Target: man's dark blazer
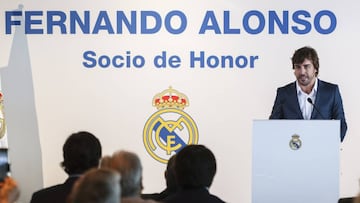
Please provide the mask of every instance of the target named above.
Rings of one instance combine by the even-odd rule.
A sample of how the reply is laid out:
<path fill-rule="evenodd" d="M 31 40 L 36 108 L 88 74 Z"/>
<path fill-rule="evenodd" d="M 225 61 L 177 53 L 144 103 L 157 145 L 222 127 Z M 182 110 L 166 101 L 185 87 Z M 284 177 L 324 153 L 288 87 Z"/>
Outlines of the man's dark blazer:
<path fill-rule="evenodd" d="M 331 119 L 340 120 L 341 124 L 341 129 L 340 138 L 342 143 L 345 136 L 347 129 L 347 124 L 345 118 L 341 96 L 337 85 L 322 81 L 318 79 L 318 84 L 316 96 L 313 110 L 311 115 L 311 119 Z M 276 97 L 270 118 L 271 119 L 304 119 L 301 111 L 299 105 L 297 94 L 296 86 L 296 82 L 293 82 L 285 86 L 278 88 Z"/>
<path fill-rule="evenodd" d="M 198 188 L 196 189 L 186 189 L 177 191 L 176 193 L 168 197 L 163 200 L 164 203 L 225 203 L 224 201 L 214 195 L 210 194 L 208 190 L 205 188 Z"/>
<path fill-rule="evenodd" d="M 72 188 L 78 177 L 69 177 L 64 183 L 46 188 L 43 189 L 38 191 L 33 194 L 30 203 L 66 203 L 67 198 L 70 193 Z"/>

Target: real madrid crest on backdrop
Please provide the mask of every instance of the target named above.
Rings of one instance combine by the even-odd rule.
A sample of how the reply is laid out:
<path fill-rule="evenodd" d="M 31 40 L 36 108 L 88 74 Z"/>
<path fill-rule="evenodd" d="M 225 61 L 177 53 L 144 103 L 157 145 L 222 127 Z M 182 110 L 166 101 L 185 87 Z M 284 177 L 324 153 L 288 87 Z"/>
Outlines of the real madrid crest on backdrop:
<path fill-rule="evenodd" d="M 198 130 L 194 121 L 183 109 L 189 105 L 189 100 L 186 95 L 170 87 L 169 88 L 154 96 L 152 103 L 158 110 L 146 122 L 143 132 L 143 142 L 148 153 L 156 160 L 162 163 L 166 163 L 171 156 L 187 145 L 192 144 L 198 144 Z"/>

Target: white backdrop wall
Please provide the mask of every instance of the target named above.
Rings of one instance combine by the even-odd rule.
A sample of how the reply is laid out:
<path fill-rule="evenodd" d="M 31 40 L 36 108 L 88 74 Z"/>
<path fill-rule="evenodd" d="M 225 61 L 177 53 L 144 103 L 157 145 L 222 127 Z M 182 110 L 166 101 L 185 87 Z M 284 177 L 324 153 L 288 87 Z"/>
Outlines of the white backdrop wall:
<path fill-rule="evenodd" d="M 186 95 L 189 99 L 190 105 L 183 110 L 195 120 L 199 133 L 199 143 L 207 146 L 215 153 L 218 163 L 218 171 L 210 191 L 228 202 L 251 202 L 251 137 L 252 119 L 268 119 L 275 98 L 276 88 L 294 80 L 290 59 L 295 49 L 308 45 L 317 49 L 320 59 L 320 79 L 339 84 L 349 128 L 345 140 L 341 145 L 341 163 L 340 192 L 343 197 L 357 195 L 360 169 L 358 149 L 360 126 L 358 126 L 360 94 L 356 89 L 359 72 L 357 68 L 360 27 L 358 22 L 360 5 L 356 0 L 330 2 L 326 1 L 275 1 L 161 1 L 157 0 L 145 1 L 66 1 L 0 0 L 0 65 L 5 70 L 1 74 L 3 89 L 24 85 L 24 80 L 18 80 L 23 71 L 10 74 L 5 71 L 20 65 L 13 61 L 29 61 L 24 64 L 32 72 L 24 77 L 29 79 L 33 88 L 20 88 L 20 93 L 32 93 L 23 99 L 15 96 L 8 100 L 5 93 L 5 112 L 10 122 L 8 131 L 10 155 L 13 174 L 22 188 L 21 202 L 28 202 L 32 193 L 42 187 L 61 183 L 67 176 L 58 165 L 62 160 L 62 145 L 69 134 L 81 130 L 89 130 L 101 139 L 104 154 L 112 154 L 115 150 L 124 149 L 138 153 L 144 166 L 144 192 L 156 192 L 162 190 L 165 184 L 163 176 L 165 165 L 153 159 L 147 152 L 143 144 L 142 135 L 146 121 L 157 110 L 152 105 L 153 97 L 170 86 Z M 186 18 L 186 26 L 182 33 L 174 34 L 167 32 L 164 21 L 159 31 L 151 34 L 141 33 L 141 11 L 154 11 L 164 20 L 171 11 L 180 11 Z M 199 62 L 191 69 L 190 51 L 198 54 L 202 51 L 208 56 L 257 56 L 253 67 L 237 68 L 218 68 L 200 67 Z M 113 56 L 118 55 L 144 58 L 145 64 L 136 69 L 133 65 L 129 68 L 100 67 L 86 68 L 82 62 L 90 63 L 82 55 L 90 50 L 99 55 Z M 126 29 L 120 35 L 116 31 L 116 11 L 122 11 L 129 17 L 131 11 L 135 11 L 137 18 L 137 32 L 132 34 Z M 71 35 L 69 26 L 70 11 L 75 11 L 81 16 L 89 10 L 91 28 L 89 34 L 84 34 L 79 27 Z M 264 16 L 265 28 L 255 35 L 245 31 L 243 20 L 250 11 L 256 11 Z M 269 11 L 275 12 L 281 19 L 284 11 L 289 13 L 288 33 L 283 33 L 276 27 L 273 34 L 269 33 Z M 65 34 L 56 25 L 52 34 L 47 31 L 47 11 L 59 11 L 65 14 Z M 164 51 L 168 57 L 175 55 L 182 59 L 177 68 L 156 68 L 152 59 Z M 16 9 L 22 4 L 21 19 L 26 17 L 25 11 L 30 11 L 32 23 L 27 29 L 24 21 L 19 25 L 10 25 L 10 30 L 5 27 L 12 21 L 17 21 L 15 16 L 7 20 L 6 13 Z M 104 21 L 98 25 L 104 28 L 97 33 L 91 33 L 101 10 L 106 11 L 116 34 L 109 34 Z M 26 103 L 29 98 L 34 101 L 34 117 L 20 119 L 23 112 L 16 112 L 16 103 Z M 292 14 L 304 10 L 310 17 L 299 16 L 312 26 L 303 35 L 293 31 L 292 26 L 305 31 L 305 26 L 293 21 Z M 204 21 L 207 12 L 213 12 L 221 33 L 217 34 L 212 30 L 199 34 L 202 23 L 211 27 L 215 21 Z M 325 14 L 317 24 L 315 16 L 325 10 L 334 15 L 337 25 L 330 33 L 324 34 L 315 29 L 318 24 L 325 32 L 334 21 Z M 24 137 L 20 123 L 30 121 L 32 135 Z M 254 29 L 260 26 L 256 16 L 249 19 L 249 26 Z M 181 27 L 180 18 L 174 17 L 171 22 L 175 31 Z M 36 180 L 34 184 L 25 182 L 31 171 Z M 150 17 L 145 25 L 149 28 L 155 25 L 154 19 Z M 240 33 L 227 34 L 224 26 L 232 30 L 240 29 Z M 35 166 L 24 168 L 24 160 L 31 161 Z M 14 44 L 23 39 L 17 49 Z M 31 33 L 41 30 L 43 34 Z M 20 48 L 24 52 L 18 55 Z"/>

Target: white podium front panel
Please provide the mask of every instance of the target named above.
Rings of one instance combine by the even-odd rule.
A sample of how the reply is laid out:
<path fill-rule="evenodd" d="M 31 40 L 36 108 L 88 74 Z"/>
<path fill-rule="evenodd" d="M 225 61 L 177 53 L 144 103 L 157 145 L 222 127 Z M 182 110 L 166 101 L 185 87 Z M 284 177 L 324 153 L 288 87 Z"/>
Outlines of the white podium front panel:
<path fill-rule="evenodd" d="M 255 120 L 253 123 L 253 134 L 252 181 L 252 203 L 336 203 L 339 197 L 339 158 L 340 136 L 340 122 L 337 120 Z"/>

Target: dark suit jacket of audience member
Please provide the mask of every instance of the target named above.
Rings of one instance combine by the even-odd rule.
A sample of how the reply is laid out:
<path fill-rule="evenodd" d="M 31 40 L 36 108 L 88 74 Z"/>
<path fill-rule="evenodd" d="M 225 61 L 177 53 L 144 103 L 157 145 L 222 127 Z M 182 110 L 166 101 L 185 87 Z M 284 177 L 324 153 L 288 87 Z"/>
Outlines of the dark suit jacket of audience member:
<path fill-rule="evenodd" d="M 46 188 L 43 189 L 38 191 L 33 194 L 30 203 L 66 203 L 67 199 L 68 194 L 69 195 L 74 184 L 79 177 L 69 177 L 64 183 Z"/>
<path fill-rule="evenodd" d="M 141 194 L 141 198 L 144 199 L 151 199 L 157 201 L 161 201 L 165 199 L 167 197 L 175 193 L 176 192 L 169 190 L 167 187 L 166 189 L 159 193 L 145 194 Z"/>
<path fill-rule="evenodd" d="M 198 188 L 196 189 L 186 189 L 177 191 L 174 195 L 169 196 L 169 197 L 164 199 L 163 202 L 168 203 L 225 203 L 225 202 L 216 196 L 209 193 L 209 191 L 205 188 Z"/>

